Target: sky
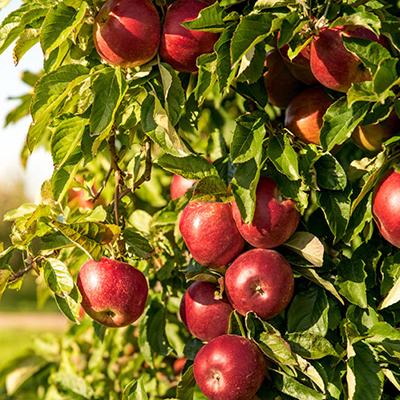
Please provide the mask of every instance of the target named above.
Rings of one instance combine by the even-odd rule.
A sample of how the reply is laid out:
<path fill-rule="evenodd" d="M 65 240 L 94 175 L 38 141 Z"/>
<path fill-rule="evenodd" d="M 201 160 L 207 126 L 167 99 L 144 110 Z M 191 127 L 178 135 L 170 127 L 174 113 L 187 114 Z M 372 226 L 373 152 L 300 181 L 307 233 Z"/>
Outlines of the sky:
<path fill-rule="evenodd" d="M 21 149 L 22 149 L 30 123 L 30 118 L 23 119 L 19 123 L 4 127 L 5 116 L 19 102 L 7 100 L 11 96 L 17 96 L 25 93 L 31 88 L 20 81 L 20 75 L 25 70 L 36 72 L 40 71 L 43 61 L 43 57 L 39 46 L 36 46 L 23 57 L 18 66 L 14 66 L 12 55 L 13 45 L 0 56 L 0 81 L 1 85 L 0 96 L 0 184 L 4 190 L 13 185 L 14 180 L 22 178 L 25 184 L 25 193 L 30 200 L 39 201 L 40 197 L 40 188 L 43 181 L 51 176 L 52 168 L 51 156 L 42 148 L 34 152 L 29 159 L 27 168 L 23 171 L 19 158 Z M 8 13 L 19 6 L 19 1 L 15 0 L 11 0 L 10 4 L 0 11 L 0 21 L 2 21 Z"/>

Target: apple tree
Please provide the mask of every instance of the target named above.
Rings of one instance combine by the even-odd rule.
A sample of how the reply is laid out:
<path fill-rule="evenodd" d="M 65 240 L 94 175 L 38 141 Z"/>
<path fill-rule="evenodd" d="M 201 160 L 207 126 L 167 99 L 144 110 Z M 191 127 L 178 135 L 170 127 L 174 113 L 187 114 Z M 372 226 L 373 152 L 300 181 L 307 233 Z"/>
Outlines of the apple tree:
<path fill-rule="evenodd" d="M 71 323 L 64 337 L 38 337 L 28 353 L 15 359 L 0 371 L 0 396 L 7 399 L 168 399 L 193 400 L 310 399 L 389 400 L 400 398 L 400 65 L 400 6 L 393 0 L 254 0 L 156 0 L 26 0 L 0 23 L 0 53 L 12 45 L 15 64 L 37 44 L 43 52 L 43 69 L 38 75 L 27 71 L 21 78 L 33 88 L 7 117 L 7 124 L 29 115 L 32 120 L 21 155 L 22 165 L 40 145 L 52 153 L 54 175 L 43 184 L 39 204 L 24 204 L 6 214 L 5 219 L 12 222 L 9 247 L 0 245 L 0 292 L 19 289 L 28 274 L 36 278 L 38 305 L 52 300 Z"/>

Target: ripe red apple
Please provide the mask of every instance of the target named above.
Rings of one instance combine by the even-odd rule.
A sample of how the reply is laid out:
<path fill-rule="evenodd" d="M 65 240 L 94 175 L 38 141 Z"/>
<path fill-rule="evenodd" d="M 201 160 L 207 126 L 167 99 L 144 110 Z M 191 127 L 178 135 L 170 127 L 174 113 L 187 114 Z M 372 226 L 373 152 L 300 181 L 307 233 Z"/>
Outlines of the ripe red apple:
<path fill-rule="evenodd" d="M 379 230 L 382 236 L 390 243 L 394 246 L 400 248 L 400 172 L 393 170 L 388 174 L 386 175 L 379 185 L 375 193 L 373 201 L 373 214 Z"/>
<path fill-rule="evenodd" d="M 185 366 L 187 361 L 186 357 L 179 357 L 181 358 L 177 358 L 173 363 L 173 365 L 172 367 L 175 374 L 175 375 L 179 375 L 183 370 Z"/>
<path fill-rule="evenodd" d="M 318 36 L 314 38 L 311 46 L 310 61 L 311 69 L 315 77 L 320 83 L 329 88 L 341 92 L 347 92 L 352 83 L 366 81 L 371 79 L 371 75 L 369 71 L 357 56 L 349 52 L 344 46 L 342 36 L 364 39 L 379 42 L 384 45 L 384 41 L 377 36 L 372 31 L 360 26 L 338 26 L 333 28 L 326 28 L 321 30 Z"/>
<path fill-rule="evenodd" d="M 323 116 L 328 108 L 333 102 L 326 92 L 320 87 L 312 87 L 306 89 L 293 98 L 286 110 L 285 115 L 285 127 L 291 131 L 295 135 L 307 143 L 320 144 L 320 132 L 323 122 Z"/>
<path fill-rule="evenodd" d="M 223 335 L 214 339 L 200 349 L 195 358 L 194 363 L 194 376 L 197 384 L 204 395 L 210 400 L 250 400 L 254 398 L 264 379 L 266 367 L 266 362 L 263 355 L 257 346 L 249 340 L 243 337 L 235 335 Z"/>
<path fill-rule="evenodd" d="M 225 298 L 219 299 L 216 298 L 216 293 L 218 289 L 216 285 L 210 282 L 202 281 L 197 281 L 190 286 L 186 291 L 182 299 L 180 307 L 180 315 L 182 320 L 191 334 L 197 338 L 204 341 L 209 341 L 215 337 L 225 334 L 228 330 L 230 316 L 233 310 L 230 304 Z"/>
<path fill-rule="evenodd" d="M 232 305 L 240 314 L 244 315 L 248 312 L 253 311 L 261 318 L 265 320 L 272 318 L 282 312 L 290 302 L 293 295 L 294 287 L 294 279 L 291 267 L 284 257 L 274 250 L 260 249 L 254 249 L 240 255 L 231 265 L 228 269 L 225 276 L 225 285 L 228 298 Z"/>
<path fill-rule="evenodd" d="M 196 60 L 200 55 L 212 52 L 214 45 L 220 35 L 213 33 L 195 30 L 189 30 L 180 24 L 197 18 L 198 14 L 203 8 L 207 7 L 211 4 L 200 0 L 177 0 L 170 5 L 167 11 L 165 18 L 161 40 L 160 53 L 161 59 L 169 64 L 175 69 L 182 72 L 195 72 L 197 69 Z"/>
<path fill-rule="evenodd" d="M 282 108 L 286 108 L 290 101 L 301 89 L 302 85 L 290 72 L 286 66 L 282 58 L 277 50 L 272 50 L 267 55 L 265 63 L 267 70 L 264 74 L 264 83 L 267 93 L 269 102 L 273 105 Z"/>
<path fill-rule="evenodd" d="M 353 133 L 352 136 L 353 141 L 361 148 L 365 150 L 373 152 L 379 152 L 382 148 L 382 144 L 391 137 L 398 133 L 400 130 L 400 122 L 397 117 L 396 113 L 391 113 L 387 119 L 379 123 L 360 126 L 357 127 Z"/>
<path fill-rule="evenodd" d="M 300 53 L 291 61 L 288 56 L 289 45 L 284 45 L 280 50 L 280 54 L 285 62 L 287 67 L 293 76 L 298 80 L 308 85 L 314 85 L 317 83 L 317 79 L 314 76 L 311 70 L 310 61 L 310 45 L 308 45 L 302 49 Z"/>
<path fill-rule="evenodd" d="M 202 265 L 213 267 L 220 267 L 224 266 L 234 259 L 242 250 L 244 246 L 244 241 L 239 232 L 234 221 L 232 214 L 231 204 L 227 203 L 217 202 L 191 201 L 184 209 L 181 216 L 179 226 L 182 236 L 193 258 Z"/>
<path fill-rule="evenodd" d="M 100 261 L 90 260 L 83 265 L 78 275 L 77 284 L 82 296 L 82 305 L 87 314 L 96 321 L 108 327 L 122 327 L 131 324 L 139 318 L 144 310 L 148 293 L 148 287 L 146 279 L 141 272 L 128 264 L 103 257 Z"/>
<path fill-rule="evenodd" d="M 172 200 L 176 200 L 178 198 L 182 196 L 193 186 L 196 181 L 194 180 L 185 178 L 179 175 L 174 175 L 171 182 L 170 189 L 170 195 Z"/>
<path fill-rule="evenodd" d="M 279 190 L 275 182 L 271 179 L 266 177 L 262 177 L 259 182 L 256 192 L 256 204 L 254 216 L 252 223 L 247 224 L 242 220 L 239 209 L 235 201 L 232 205 L 233 216 L 237 227 L 240 233 L 245 240 L 254 247 L 263 248 L 274 248 L 286 242 L 295 231 L 298 225 L 300 219 L 300 215 L 295 206 L 295 202 L 289 199 L 281 200 Z"/>
<path fill-rule="evenodd" d="M 95 20 L 94 31 L 94 43 L 98 53 L 107 62 L 113 65 L 127 67 L 134 67 L 142 65 L 151 60 L 157 52 L 160 41 L 161 24 L 159 15 L 153 3 L 149 0 L 108 0 L 101 9 Z"/>

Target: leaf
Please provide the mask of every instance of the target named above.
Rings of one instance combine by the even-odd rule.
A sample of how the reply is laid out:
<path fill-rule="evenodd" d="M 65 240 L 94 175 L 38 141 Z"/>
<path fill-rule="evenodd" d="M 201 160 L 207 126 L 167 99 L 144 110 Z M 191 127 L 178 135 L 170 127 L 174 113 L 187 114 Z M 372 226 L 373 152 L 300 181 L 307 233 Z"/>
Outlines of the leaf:
<path fill-rule="evenodd" d="M 218 40 L 214 46 L 217 57 L 217 65 L 216 70 L 217 74 L 219 91 L 222 93 L 228 85 L 228 80 L 231 73 L 230 52 L 230 44 L 233 33 L 232 29 L 225 29 L 221 34 Z"/>
<path fill-rule="evenodd" d="M 383 388 L 383 383 L 384 377 L 379 365 L 376 360 L 369 346 L 363 343 L 357 343 L 352 346 L 352 353 L 347 363 L 347 371 L 346 378 L 348 386 L 348 394 L 349 400 L 377 400 L 381 399 Z"/>
<path fill-rule="evenodd" d="M 59 308 L 66 317 L 70 320 L 75 323 L 79 323 L 79 316 L 81 305 L 81 295 L 75 285 L 73 289 L 69 294 L 65 296 L 60 296 L 56 294 L 55 297 L 56 303 Z"/>
<path fill-rule="evenodd" d="M 139 379 L 131 381 L 124 389 L 123 393 L 122 400 L 148 400 L 148 396 L 145 390 L 143 379 L 143 375 Z"/>
<path fill-rule="evenodd" d="M 39 40 L 40 30 L 31 28 L 32 29 L 26 29 L 20 34 L 13 51 L 13 56 L 14 64 L 17 65 L 25 53 L 35 45 Z"/>
<path fill-rule="evenodd" d="M 283 135 L 274 135 L 269 141 L 267 149 L 267 156 L 272 162 L 278 171 L 285 175 L 289 179 L 295 181 L 300 179 L 298 161 L 297 155 L 294 149 L 292 148 L 288 134 Z"/>
<path fill-rule="evenodd" d="M 4 269 L 0 269 L 0 300 L 7 286 L 8 282 L 9 279 L 12 274 L 10 270 Z"/>
<path fill-rule="evenodd" d="M 78 149 L 80 149 L 81 140 L 86 126 L 89 120 L 78 117 L 71 117 L 61 122 L 55 129 L 51 139 L 51 151 L 54 164 L 57 169 L 61 169 L 64 165 L 76 151 Z"/>
<path fill-rule="evenodd" d="M 296 5 L 296 0 L 257 0 L 254 6 L 255 9 L 265 9 L 281 7 L 292 5 Z"/>
<path fill-rule="evenodd" d="M 315 236 L 308 232 L 295 232 L 288 241 L 284 243 L 284 245 L 302 256 L 313 265 L 319 267 L 323 266 L 324 247 L 320 240 Z"/>
<path fill-rule="evenodd" d="M 186 21 L 181 25 L 192 30 L 197 30 L 209 32 L 222 32 L 225 26 L 224 21 L 225 12 L 218 2 L 216 2 L 209 6 L 202 9 L 196 19 L 190 21 Z"/>
<path fill-rule="evenodd" d="M 232 38 L 231 45 L 231 63 L 235 64 L 252 48 L 263 41 L 268 35 L 271 26 L 272 18 L 271 14 L 263 13 L 255 13 L 242 17 L 242 18 L 237 26 Z"/>
<path fill-rule="evenodd" d="M 400 300 L 400 278 L 398 278 L 394 285 L 390 290 L 386 297 L 385 298 L 379 306 L 379 309 L 383 309 L 391 306 L 394 304 L 398 303 Z"/>
<path fill-rule="evenodd" d="M 60 370 L 55 373 L 52 378 L 63 391 L 65 391 L 74 397 L 79 396 L 80 398 L 89 399 L 93 396 L 94 392 L 92 388 L 86 380 L 72 371 L 66 371 Z"/>
<path fill-rule="evenodd" d="M 72 277 L 66 265 L 61 261 L 57 259 L 53 258 L 47 258 L 44 264 L 44 277 L 49 288 L 56 294 L 60 296 L 68 295 L 72 290 L 74 286 L 74 282 Z"/>
<path fill-rule="evenodd" d="M 323 124 L 320 135 L 322 145 L 324 149 L 330 151 L 337 145 L 341 144 L 350 137 L 356 126 L 360 124 L 369 109 L 369 104 L 365 102 L 358 102 L 353 104 L 349 107 L 346 100 L 346 97 L 341 97 L 328 108 L 323 118 Z"/>
<path fill-rule="evenodd" d="M 193 400 L 193 396 L 195 385 L 195 381 L 193 373 L 193 366 L 190 366 L 184 373 L 179 383 L 178 384 L 176 394 L 176 399 L 179 400 Z"/>
<path fill-rule="evenodd" d="M 78 10 L 68 6 L 64 3 L 60 3 L 53 8 L 50 8 L 43 23 L 41 31 L 41 46 L 47 58 L 53 50 L 60 46 L 63 42 L 70 38 L 74 31 L 78 31 L 80 26 L 83 22 L 88 6 L 86 2 L 82 1 Z"/>
<path fill-rule="evenodd" d="M 216 176 L 217 172 L 214 166 L 204 158 L 196 155 L 192 155 L 185 157 L 176 157 L 169 154 L 165 154 L 158 158 L 157 164 L 161 166 L 164 169 L 170 172 L 184 177 L 188 179 L 200 179 L 204 178 L 208 176 Z"/>
<path fill-rule="evenodd" d="M 123 237 L 126 243 L 129 252 L 132 253 L 138 257 L 143 258 L 148 258 L 154 251 L 152 247 L 149 243 L 147 239 L 138 232 L 132 228 L 126 228 L 123 232 Z"/>
<path fill-rule="evenodd" d="M 365 269 L 365 264 L 363 260 L 357 259 L 352 259 L 351 261 L 343 260 L 338 266 L 338 274 L 336 279 L 336 283 L 339 288 L 339 292 L 350 302 L 362 308 L 366 308 L 368 306 L 367 299 L 367 290 L 365 280 L 367 276 Z"/>
<path fill-rule="evenodd" d="M 310 287 L 307 291 L 296 294 L 289 308 L 287 317 L 288 329 L 289 332 L 306 332 L 325 337 L 328 330 L 328 315 L 329 307 L 326 295 L 324 291 L 317 287 Z"/>
<path fill-rule="evenodd" d="M 377 34 L 379 34 L 381 26 L 381 22 L 378 16 L 370 12 L 366 11 L 362 11 L 358 12 L 355 12 L 349 15 L 338 17 L 331 25 L 331 27 L 339 26 L 352 25 L 364 26 L 366 28 L 372 30 Z"/>
<path fill-rule="evenodd" d="M 286 374 L 274 373 L 274 383 L 277 388 L 282 392 L 298 400 L 324 400 L 326 396 L 309 387 L 299 382 L 294 378 Z"/>
<path fill-rule="evenodd" d="M 114 121 L 116 112 L 127 90 L 127 85 L 125 79 L 122 74 L 120 69 L 109 68 L 105 67 L 100 73 L 93 83 L 92 88 L 94 99 L 90 117 L 90 124 L 91 134 L 97 136 L 109 132 Z"/>
<path fill-rule="evenodd" d="M 319 187 L 330 190 L 345 190 L 347 183 L 347 179 L 346 174 L 343 168 L 336 158 L 328 153 L 323 155 L 317 160 L 315 164 L 315 168 L 317 175 L 317 180 Z"/>
<path fill-rule="evenodd" d="M 381 304 L 380 303 L 379 309 L 383 309 L 388 307 L 400 301 L 400 252 L 397 252 L 392 256 L 385 258 L 382 265 L 381 270 L 383 277 L 381 284 L 381 294 L 385 297 Z"/>
<path fill-rule="evenodd" d="M 321 336 L 306 332 L 301 332 L 297 333 L 292 333 L 287 336 L 287 340 L 288 340 L 294 352 L 299 354 L 303 357 L 307 359 L 319 359 L 329 355 L 332 356 L 338 357 L 338 355 L 331 343 L 325 338 Z"/>

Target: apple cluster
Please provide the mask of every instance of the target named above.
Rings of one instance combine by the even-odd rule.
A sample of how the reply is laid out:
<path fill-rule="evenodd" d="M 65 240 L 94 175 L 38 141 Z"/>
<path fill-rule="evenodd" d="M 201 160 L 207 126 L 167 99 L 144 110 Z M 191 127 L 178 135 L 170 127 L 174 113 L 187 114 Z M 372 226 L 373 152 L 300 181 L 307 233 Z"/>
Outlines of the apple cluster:
<path fill-rule="evenodd" d="M 330 28 L 324 28 L 312 39 L 311 43 L 306 45 L 297 56 L 290 60 L 288 56 L 288 44 L 272 50 L 268 53 L 265 63 L 267 70 L 264 75 L 264 82 L 270 103 L 280 108 L 285 108 L 285 127 L 305 143 L 320 144 L 320 132 L 323 122 L 323 115 L 334 101 L 332 95 L 327 92 L 327 88 L 337 92 L 347 92 L 353 83 L 371 80 L 371 74 L 358 57 L 347 50 L 343 43 L 342 37 L 357 38 L 376 42 L 386 47 L 386 41 L 368 29 L 360 26 L 338 26 Z M 389 117 L 380 123 L 357 126 L 352 135 L 353 142 L 366 151 L 375 152 L 380 150 L 383 142 L 395 134 L 400 127 L 400 122 L 393 112 Z"/>
<path fill-rule="evenodd" d="M 182 72 L 193 72 L 197 71 L 196 60 L 200 55 L 212 52 L 214 45 L 218 38 L 218 34 L 207 32 L 190 30 L 181 25 L 185 22 L 196 19 L 200 11 L 210 4 L 201 0 L 178 0 L 169 6 L 165 15 L 163 27 L 158 12 L 151 0 L 108 0 L 103 6 L 95 19 L 94 32 L 94 43 L 98 53 L 104 61 L 114 66 L 129 67 L 138 67 L 152 60 L 158 52 L 162 61 L 169 63 L 176 70 Z"/>
<path fill-rule="evenodd" d="M 190 201 L 182 212 L 179 223 L 180 232 L 192 257 L 200 264 L 223 273 L 227 265 L 224 281 L 225 294 L 218 294 L 218 285 L 207 281 L 196 281 L 186 291 L 181 301 L 180 314 L 182 320 L 190 333 L 197 338 L 207 343 L 197 355 L 194 361 L 194 372 L 196 381 L 204 394 L 210 399 L 252 399 L 260 386 L 264 377 L 265 362 L 255 344 L 243 338 L 228 334 L 230 317 L 234 310 L 244 316 L 249 312 L 254 312 L 260 319 L 267 320 L 281 313 L 291 301 L 294 289 L 294 279 L 292 270 L 288 262 L 280 253 L 273 249 L 287 241 L 297 228 L 300 217 L 293 200 L 281 198 L 278 187 L 274 181 L 267 177 L 262 177 L 257 187 L 254 218 L 251 223 L 247 223 L 242 219 L 237 202 L 217 202 L 197 200 Z M 192 182 L 174 177 L 171 186 L 171 194 L 182 193 Z M 254 247 L 244 252 L 245 242 Z M 243 362 L 246 366 L 246 380 L 243 374 Z M 240 364 L 229 361 L 234 359 L 241 360 Z M 208 361 L 206 370 L 203 361 L 206 357 Z M 237 382 L 233 386 L 224 382 Z"/>

